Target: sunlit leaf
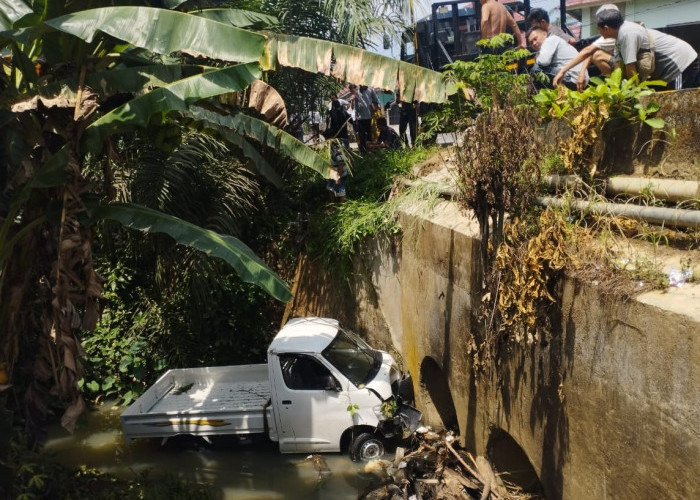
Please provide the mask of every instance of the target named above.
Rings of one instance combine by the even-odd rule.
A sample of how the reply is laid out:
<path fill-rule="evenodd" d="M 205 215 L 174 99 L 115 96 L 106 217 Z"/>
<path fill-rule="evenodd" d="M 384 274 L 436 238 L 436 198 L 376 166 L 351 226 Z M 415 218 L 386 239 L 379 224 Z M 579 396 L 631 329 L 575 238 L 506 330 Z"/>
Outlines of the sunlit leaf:
<path fill-rule="evenodd" d="M 116 38 L 159 54 L 169 54 L 178 51 L 197 56 L 204 56 L 231 62 L 246 62 L 259 61 L 266 43 L 264 36 L 213 20 L 180 12 L 146 7 L 104 7 L 75 13 L 49 20 L 46 24 L 60 31 L 69 33 L 90 43 L 98 32 L 104 32 Z"/>
<path fill-rule="evenodd" d="M 236 9 L 204 9 L 204 10 L 192 12 L 193 15 L 202 17 L 241 28 L 248 28 L 261 29 L 273 26 L 280 24 L 276 17 L 267 15 L 260 13 L 246 10 Z"/>
<path fill-rule="evenodd" d="M 82 143 L 86 151 L 96 152 L 101 149 L 104 139 L 117 131 L 130 126 L 146 126 L 151 116 L 157 112 L 165 113 L 175 110 L 185 110 L 192 104 L 202 99 L 230 92 L 243 90 L 252 82 L 261 76 L 257 64 L 250 63 L 232 66 L 184 79 L 136 98 L 106 114 L 86 128 Z"/>
<path fill-rule="evenodd" d="M 265 67 L 274 68 L 278 65 L 299 68 L 310 72 L 333 76 L 341 80 L 387 90 L 398 88 L 399 92 L 407 101 L 418 100 L 426 102 L 444 102 L 447 97 L 447 88 L 441 73 L 342 44 L 304 37 L 271 34 L 268 43 L 269 60 L 264 63 Z"/>
<path fill-rule="evenodd" d="M 33 10 L 24 2 L 20 0 L 0 0 L 0 31 L 11 29 L 16 22 L 28 15 L 33 14 Z"/>
<path fill-rule="evenodd" d="M 661 118 L 648 118 L 644 120 L 644 123 L 655 129 L 661 129 L 665 127 L 665 121 Z"/>
<path fill-rule="evenodd" d="M 240 113 L 235 115 L 223 115 L 195 106 L 186 114 L 196 119 L 230 129 L 241 135 L 272 148 L 280 154 L 294 160 L 303 165 L 311 168 L 325 177 L 328 173 L 329 165 L 327 161 L 320 156 L 312 149 L 288 133 L 265 122 Z"/>

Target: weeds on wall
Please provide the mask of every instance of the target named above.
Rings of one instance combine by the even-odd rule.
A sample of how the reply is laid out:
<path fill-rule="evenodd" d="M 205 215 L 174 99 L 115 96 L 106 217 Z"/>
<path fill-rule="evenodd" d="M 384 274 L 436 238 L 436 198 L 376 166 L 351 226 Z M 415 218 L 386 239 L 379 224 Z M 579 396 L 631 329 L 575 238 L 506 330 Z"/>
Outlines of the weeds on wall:
<path fill-rule="evenodd" d="M 536 116 L 527 109 L 518 109 L 512 106 L 498 108 L 482 113 L 465 133 L 463 146 L 457 149 L 458 162 L 457 179 L 461 203 L 474 211 L 480 227 L 482 269 L 489 269 L 492 259 L 502 240 L 506 213 L 516 216 L 524 214 L 531 206 L 540 181 L 539 165 L 543 152 L 542 146 L 535 138 L 535 134 L 531 134 L 523 141 L 522 130 L 534 130 L 538 125 Z"/>
<path fill-rule="evenodd" d="M 413 177 L 412 167 L 427 157 L 429 150 L 418 148 L 385 152 L 356 159 L 352 177 L 348 181 L 349 198 L 346 202 L 325 207 L 316 215 L 317 223 L 312 225 L 309 246 L 323 257 L 331 269 L 343 272 L 348 270 L 351 264 L 351 260 L 363 240 L 380 236 L 394 237 L 402 233 L 396 214 L 404 203 L 415 204 L 419 201 L 429 202 L 439 196 L 435 188 L 423 185 L 408 187 L 400 182 Z"/>
<path fill-rule="evenodd" d="M 571 225 L 556 210 L 545 210 L 540 215 L 535 225 L 523 219 L 515 219 L 505 226 L 503 242 L 497 248 L 492 266 L 485 278 L 487 291 L 482 297 L 480 316 L 484 329 L 484 341 L 478 345 L 474 342 L 470 347 L 476 369 L 485 369 L 495 364 L 510 342 L 529 345 L 545 339 L 547 333 L 550 329 L 548 308 L 558 302 L 553 289 L 567 268 L 576 267 L 576 262 L 570 251 L 569 243 L 573 233 Z"/>
<path fill-rule="evenodd" d="M 654 93 L 652 86 L 666 85 L 663 81 L 651 81 L 639 82 L 637 75 L 629 79 L 623 79 L 621 69 L 616 69 L 608 78 L 591 77 L 591 84 L 582 91 L 574 91 L 561 86 L 555 89 L 543 89 L 533 98 L 540 108 L 541 117 L 565 120 L 571 127 L 571 136 L 561 143 L 561 151 L 565 165 L 571 172 L 576 173 L 589 180 L 594 178 L 603 153 L 603 128 L 613 120 L 622 120 L 633 123 L 643 123 L 656 130 L 663 130 L 666 125 L 663 119 L 654 116 L 659 109 L 657 102 L 641 103 L 640 98 Z"/>

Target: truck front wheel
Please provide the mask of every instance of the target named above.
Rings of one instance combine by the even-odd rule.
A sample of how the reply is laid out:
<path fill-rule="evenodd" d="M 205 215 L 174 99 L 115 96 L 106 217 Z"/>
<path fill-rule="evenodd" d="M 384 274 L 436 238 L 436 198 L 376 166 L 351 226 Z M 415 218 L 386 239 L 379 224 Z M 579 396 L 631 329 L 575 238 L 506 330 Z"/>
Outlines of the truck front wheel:
<path fill-rule="evenodd" d="M 361 433 L 354 438 L 351 443 L 349 448 L 350 456 L 353 461 L 368 461 L 379 458 L 384 454 L 384 444 L 376 435 L 369 433 Z"/>

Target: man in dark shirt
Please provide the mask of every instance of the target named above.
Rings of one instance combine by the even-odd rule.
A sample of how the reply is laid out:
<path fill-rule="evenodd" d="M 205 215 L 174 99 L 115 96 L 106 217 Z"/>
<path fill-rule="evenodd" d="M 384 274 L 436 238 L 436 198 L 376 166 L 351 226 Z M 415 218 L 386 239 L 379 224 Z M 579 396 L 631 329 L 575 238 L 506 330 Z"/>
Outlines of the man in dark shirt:
<path fill-rule="evenodd" d="M 577 41 L 574 37 L 567 33 L 561 28 L 550 23 L 550 19 L 548 14 L 544 9 L 538 8 L 532 9 L 527 17 L 527 21 L 530 27 L 537 27 L 543 29 L 550 35 L 555 35 L 561 38 L 571 45 L 575 45 Z"/>
<path fill-rule="evenodd" d="M 368 142 L 366 146 L 370 149 L 398 149 L 401 145 L 401 141 L 395 130 L 388 126 L 387 122 L 385 117 L 379 117 L 376 122 L 379 133 L 378 140 L 375 142 Z"/>

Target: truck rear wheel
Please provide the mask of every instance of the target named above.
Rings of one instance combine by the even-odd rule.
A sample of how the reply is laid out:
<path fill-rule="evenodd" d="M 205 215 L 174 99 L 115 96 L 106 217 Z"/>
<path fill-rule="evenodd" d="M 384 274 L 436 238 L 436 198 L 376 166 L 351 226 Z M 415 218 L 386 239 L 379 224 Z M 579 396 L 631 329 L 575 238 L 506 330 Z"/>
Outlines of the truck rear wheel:
<path fill-rule="evenodd" d="M 370 433 L 361 433 L 354 438 L 351 443 L 349 448 L 350 456 L 353 461 L 368 461 L 379 458 L 384 454 L 384 445 L 381 439 L 375 435 Z"/>

